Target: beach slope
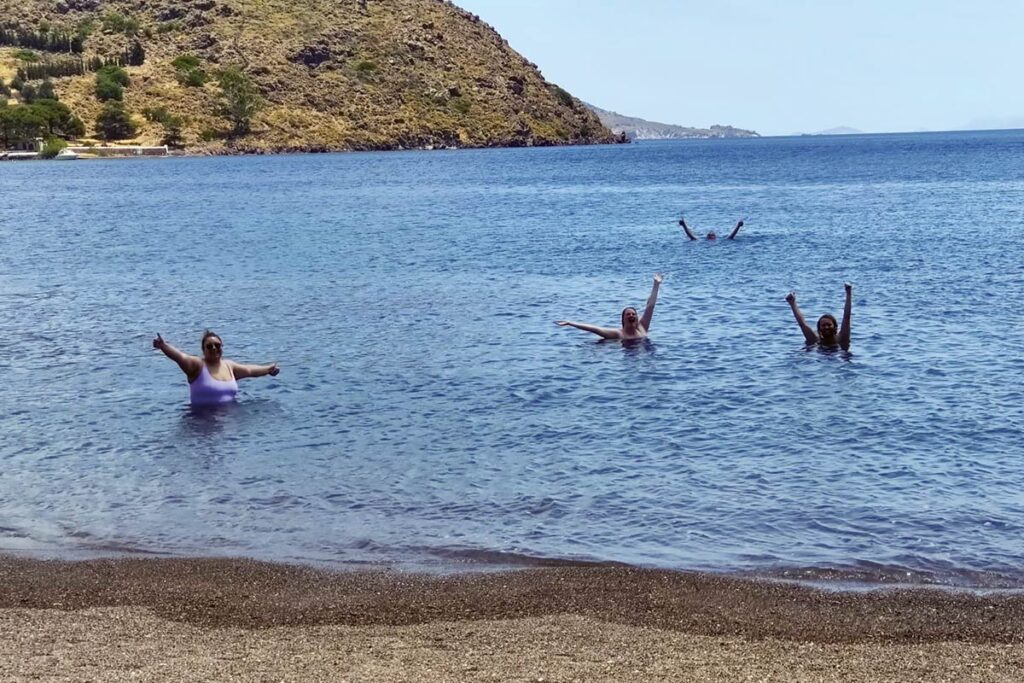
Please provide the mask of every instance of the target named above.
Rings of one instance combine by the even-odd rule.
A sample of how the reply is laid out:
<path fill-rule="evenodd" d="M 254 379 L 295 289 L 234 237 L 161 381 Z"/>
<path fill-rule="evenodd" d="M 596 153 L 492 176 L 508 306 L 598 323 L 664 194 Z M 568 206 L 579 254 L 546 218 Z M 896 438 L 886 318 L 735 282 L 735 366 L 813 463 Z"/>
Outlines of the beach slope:
<path fill-rule="evenodd" d="M 121 680 L 583 681 L 662 680 L 1019 680 L 1024 677 L 1024 596 L 978 595 L 931 590 L 834 593 L 783 584 L 614 566 L 568 565 L 499 573 L 424 576 L 384 570 L 352 573 L 233 560 L 104 560 L 72 563 L 0 557 L 0 668 L 4 680 L 66 679 Z"/>

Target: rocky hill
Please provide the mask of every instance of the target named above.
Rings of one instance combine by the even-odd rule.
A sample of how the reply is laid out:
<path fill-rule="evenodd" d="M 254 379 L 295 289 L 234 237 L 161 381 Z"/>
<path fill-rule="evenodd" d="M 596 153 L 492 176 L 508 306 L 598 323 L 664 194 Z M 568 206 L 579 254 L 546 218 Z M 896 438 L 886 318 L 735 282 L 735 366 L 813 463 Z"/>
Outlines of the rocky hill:
<path fill-rule="evenodd" d="M 603 124 L 617 134 L 624 134 L 627 138 L 641 140 L 693 138 L 718 138 L 759 137 L 759 133 L 730 126 L 714 125 L 707 129 L 689 127 L 653 122 L 639 118 L 626 116 L 587 104 L 589 108 L 596 113 Z"/>
<path fill-rule="evenodd" d="M 125 66 L 130 80 L 122 99 L 138 129 L 137 142 L 157 145 L 166 131 L 159 118 L 180 120 L 183 140 L 188 151 L 216 153 L 499 146 L 604 143 L 616 138 L 584 104 L 544 78 L 536 66 L 515 52 L 499 34 L 479 18 L 443 0 L 0 0 L 0 30 L 81 36 L 81 53 L 69 55 L 40 49 L 36 58 L 44 62 L 71 57 L 87 59 L 128 54 L 138 41 L 146 56 L 141 66 Z M 89 135 L 103 106 L 97 98 L 94 73 L 54 78 L 56 94 L 85 124 Z M 234 66 L 257 90 L 248 133 L 240 134 L 224 110 L 224 92 L 217 75 Z M 24 46 L 8 42 L 0 47 L 0 75 L 8 84 L 26 56 Z M 158 120 L 147 120 L 142 113 L 162 110 Z"/>

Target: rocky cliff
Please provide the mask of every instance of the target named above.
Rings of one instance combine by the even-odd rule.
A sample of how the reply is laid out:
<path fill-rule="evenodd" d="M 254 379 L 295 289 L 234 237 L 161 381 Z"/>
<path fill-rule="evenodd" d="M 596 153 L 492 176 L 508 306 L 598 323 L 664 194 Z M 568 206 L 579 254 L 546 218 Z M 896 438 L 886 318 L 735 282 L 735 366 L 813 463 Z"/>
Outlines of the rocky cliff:
<path fill-rule="evenodd" d="M 132 83 L 124 90 L 124 104 L 139 128 L 138 142 L 158 143 L 165 130 L 158 121 L 148 121 L 140 114 L 160 108 L 181 121 L 186 149 L 216 153 L 577 144 L 613 142 L 615 137 L 584 104 L 544 78 L 536 66 L 514 51 L 495 30 L 471 14 L 444 0 L 39 0 L 0 0 L 0 24 L 24 30 L 83 35 L 82 58 L 128 54 L 136 40 L 146 52 L 143 65 L 126 67 Z M 224 113 L 223 94 L 215 74 L 230 66 L 238 67 L 255 85 L 262 104 L 253 112 L 250 132 L 239 136 Z M 91 131 L 102 106 L 96 97 L 94 74 L 54 78 L 55 91 Z M 0 72 L 9 82 L 23 50 L 11 45 L 0 48 Z M 69 56 L 40 51 L 43 62 Z"/>

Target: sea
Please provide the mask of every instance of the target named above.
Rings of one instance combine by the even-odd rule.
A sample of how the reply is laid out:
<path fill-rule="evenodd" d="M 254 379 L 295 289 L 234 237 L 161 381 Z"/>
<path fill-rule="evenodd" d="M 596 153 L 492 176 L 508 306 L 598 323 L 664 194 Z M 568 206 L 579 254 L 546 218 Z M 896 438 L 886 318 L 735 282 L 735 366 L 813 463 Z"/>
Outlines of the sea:
<path fill-rule="evenodd" d="M 0 168 L 0 552 L 67 559 L 113 556 L 236 557 L 338 568 L 457 572 L 588 562 L 797 580 L 833 586 L 930 585 L 980 589 L 1024 589 L 1024 131 L 971 132 L 648 142 L 611 146 L 9 163 Z M 185 374 L 151 345 L 155 334 L 195 355 L 207 327 L 222 335 L 226 357 L 245 363 L 279 363 L 280 376 L 243 380 L 238 403 L 213 412 L 190 409 Z M 850 352 L 807 348 L 784 297 L 793 290 L 807 319 L 842 314 L 845 281 L 853 284 Z M 560 318 L 617 328 L 623 306 L 644 308 L 655 272 L 665 275 L 647 342 L 624 344 L 555 324 Z M 688 241 L 676 223 L 682 215 L 700 235 L 746 222 L 736 240 Z"/>

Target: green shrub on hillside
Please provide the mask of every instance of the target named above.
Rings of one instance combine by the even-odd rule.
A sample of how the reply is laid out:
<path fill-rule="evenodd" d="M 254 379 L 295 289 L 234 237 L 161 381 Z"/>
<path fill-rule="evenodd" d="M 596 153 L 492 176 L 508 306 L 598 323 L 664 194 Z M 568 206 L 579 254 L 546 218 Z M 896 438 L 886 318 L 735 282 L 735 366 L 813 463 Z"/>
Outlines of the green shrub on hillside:
<path fill-rule="evenodd" d="M 170 114 L 165 107 L 147 107 L 142 110 L 142 114 L 148 121 L 152 122 L 163 123 L 170 118 Z"/>
<path fill-rule="evenodd" d="M 40 85 L 37 91 L 37 97 L 40 99 L 55 100 L 59 99 L 55 91 L 52 81 L 47 79 Z"/>
<path fill-rule="evenodd" d="M 207 81 L 207 74 L 202 70 L 198 69 L 187 72 L 181 81 L 183 85 L 190 87 L 202 87 Z"/>
<path fill-rule="evenodd" d="M 198 57 L 190 54 L 184 54 L 179 56 L 172 61 L 172 66 L 177 70 L 191 70 L 199 67 L 201 63 Z"/>
<path fill-rule="evenodd" d="M 96 27 L 96 21 L 91 18 L 86 18 L 79 22 L 76 27 L 76 35 L 84 39 L 93 33 Z"/>
<path fill-rule="evenodd" d="M 45 159 L 51 159 L 57 156 L 60 151 L 68 146 L 67 142 L 61 138 L 51 137 L 46 140 L 44 145 L 40 152 L 40 158 Z"/>
<path fill-rule="evenodd" d="M 193 55 L 186 54 L 178 57 L 171 62 L 176 72 L 176 79 L 182 84 L 191 87 L 200 87 L 206 83 L 207 79 L 207 74 L 201 65 L 201 61 Z"/>
<path fill-rule="evenodd" d="M 37 91 L 35 87 L 28 83 L 26 83 L 21 86 L 20 93 L 22 99 L 25 104 L 30 104 L 35 101 L 38 97 Z"/>
<path fill-rule="evenodd" d="M 572 95 L 562 88 L 556 85 L 555 84 L 552 88 L 557 98 L 563 105 L 571 107 L 575 106 L 575 100 Z"/>
<path fill-rule="evenodd" d="M 115 65 L 108 65 L 101 68 L 97 71 L 97 78 L 103 78 L 111 80 L 124 87 L 130 86 L 130 79 L 128 74 L 122 67 Z"/>
<path fill-rule="evenodd" d="M 139 32 L 140 26 L 139 22 L 135 19 L 115 12 L 108 12 L 102 19 L 103 30 L 108 33 L 124 33 L 125 35 L 134 36 Z"/>
<path fill-rule="evenodd" d="M 96 74 L 95 95 L 101 101 L 109 101 L 113 100 L 120 101 L 123 99 L 123 88 L 130 84 L 130 79 L 126 71 L 119 66 L 113 65 L 108 65 L 99 69 Z"/>
<path fill-rule="evenodd" d="M 98 100 L 103 101 L 119 101 L 123 100 L 123 89 L 121 85 L 109 79 L 97 76 L 95 87 L 95 94 Z"/>
<path fill-rule="evenodd" d="M 159 23 L 156 29 L 156 33 L 161 34 L 179 31 L 183 28 L 182 22 L 178 20 L 172 20 L 170 21 Z"/>
<path fill-rule="evenodd" d="M 26 49 L 19 49 L 14 54 L 15 58 L 25 62 L 32 63 L 38 62 L 40 58 L 39 54 L 32 50 Z"/>
<path fill-rule="evenodd" d="M 360 79 L 365 80 L 372 78 L 377 70 L 377 65 L 373 61 L 365 60 L 360 60 L 354 67 L 357 75 Z"/>

